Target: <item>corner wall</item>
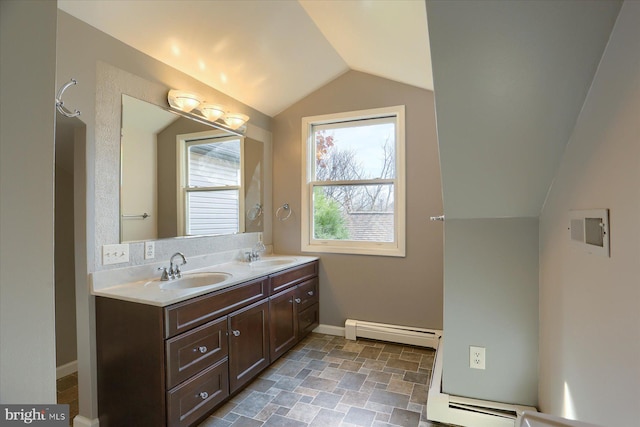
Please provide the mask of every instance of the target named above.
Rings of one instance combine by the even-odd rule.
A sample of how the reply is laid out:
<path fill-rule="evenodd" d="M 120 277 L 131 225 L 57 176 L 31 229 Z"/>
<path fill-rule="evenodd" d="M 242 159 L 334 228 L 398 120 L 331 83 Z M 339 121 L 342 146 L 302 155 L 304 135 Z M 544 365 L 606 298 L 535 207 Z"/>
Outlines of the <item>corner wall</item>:
<path fill-rule="evenodd" d="M 640 208 L 640 2 L 626 1 L 623 5 L 541 215 L 540 234 L 540 409 L 545 412 L 606 426 L 629 427 L 638 426 L 638 404 L 640 400 Z M 569 209 L 610 208 L 610 257 L 593 256 L 570 245 L 567 232 Z"/>
<path fill-rule="evenodd" d="M 343 326 L 346 318 L 437 329 L 442 329 L 442 222 L 429 222 L 429 216 L 442 214 L 442 199 L 433 92 L 360 72 L 349 71 L 303 99 L 274 118 L 273 171 L 273 209 L 288 203 L 292 208 L 292 216 L 286 221 L 273 221 L 275 252 L 286 254 L 301 254 L 301 228 L 300 224 L 302 172 L 302 138 L 301 123 L 302 117 L 399 105 L 406 105 L 406 154 L 407 210 L 406 223 L 407 235 L 406 258 L 337 254 L 320 254 L 320 322 L 326 325 Z"/>
<path fill-rule="evenodd" d="M 0 402 L 4 404 L 15 403 L 56 403 L 55 352 L 54 274 L 54 173 L 56 33 L 56 1 L 0 1 L 0 8 L 0 164 L 0 306 Z"/>

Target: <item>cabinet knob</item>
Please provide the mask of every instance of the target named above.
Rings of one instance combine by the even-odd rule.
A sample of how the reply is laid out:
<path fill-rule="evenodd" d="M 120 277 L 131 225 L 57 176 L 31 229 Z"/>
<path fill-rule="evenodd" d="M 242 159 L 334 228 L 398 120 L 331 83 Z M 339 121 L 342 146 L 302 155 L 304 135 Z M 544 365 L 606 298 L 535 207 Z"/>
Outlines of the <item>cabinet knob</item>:
<path fill-rule="evenodd" d="M 238 330 L 234 330 L 233 329 L 232 334 L 237 337 L 240 336 L 240 331 Z"/>
<path fill-rule="evenodd" d="M 204 400 L 208 398 L 209 396 L 207 392 L 205 391 L 199 393 L 199 397 Z"/>
<path fill-rule="evenodd" d="M 198 351 L 203 354 L 207 352 L 207 347 L 205 346 L 199 346 L 197 350 Z M 196 351 L 196 349 L 193 350 Z"/>
<path fill-rule="evenodd" d="M 295 298 L 295 302 L 299 304 L 299 302 L 300 304 L 302 300 L 299 298 Z"/>
<path fill-rule="evenodd" d="M 314 295 L 314 291 L 309 291 L 306 293 L 310 296 L 313 296 Z"/>

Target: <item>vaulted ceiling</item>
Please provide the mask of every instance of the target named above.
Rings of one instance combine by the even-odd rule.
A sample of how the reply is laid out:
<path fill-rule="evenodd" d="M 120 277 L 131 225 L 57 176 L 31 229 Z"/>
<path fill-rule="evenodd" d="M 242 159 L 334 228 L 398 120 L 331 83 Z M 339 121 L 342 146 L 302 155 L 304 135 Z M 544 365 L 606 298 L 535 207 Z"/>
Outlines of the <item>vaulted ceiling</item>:
<path fill-rule="evenodd" d="M 425 3 L 421 0 L 359 0 L 345 1 L 323 0 L 162 0 L 57 0 L 60 9 L 125 43 L 272 117 L 349 69 L 370 73 L 426 89 L 433 90 Z"/>

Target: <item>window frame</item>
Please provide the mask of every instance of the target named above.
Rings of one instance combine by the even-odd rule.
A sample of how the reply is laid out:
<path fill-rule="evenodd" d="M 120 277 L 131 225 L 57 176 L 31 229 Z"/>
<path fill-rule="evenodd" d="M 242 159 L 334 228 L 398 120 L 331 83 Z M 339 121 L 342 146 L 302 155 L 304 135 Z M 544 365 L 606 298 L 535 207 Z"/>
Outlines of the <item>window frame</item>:
<path fill-rule="evenodd" d="M 405 105 L 395 106 L 306 117 L 302 117 L 302 168 L 301 221 L 301 252 L 307 252 L 349 254 L 406 257 L 406 210 L 405 111 Z M 333 185 L 345 184 L 345 181 L 312 181 L 316 161 L 315 156 L 314 126 L 319 126 L 333 124 L 340 126 L 341 123 L 370 119 L 384 118 L 395 117 L 395 167 L 396 175 L 394 179 L 384 179 L 360 181 L 347 181 L 351 185 L 356 185 L 378 181 L 382 183 L 392 182 L 394 186 L 394 242 L 380 242 L 345 240 L 326 240 L 313 238 L 313 188 L 329 182 Z"/>
<path fill-rule="evenodd" d="M 193 237 L 217 235 L 228 235 L 241 233 L 245 232 L 245 222 L 244 207 L 245 203 L 244 150 L 245 136 L 231 135 L 223 131 L 217 130 L 185 134 L 177 135 L 176 151 L 177 193 L 177 208 L 178 236 L 186 236 Z M 204 141 L 213 140 L 218 142 L 222 142 L 236 139 L 240 140 L 240 186 L 223 186 L 192 188 L 187 188 L 188 176 L 188 156 L 187 151 L 189 146 L 206 143 Z M 187 213 L 187 197 L 190 192 L 215 191 L 227 191 L 230 190 L 238 190 L 238 230 L 236 233 L 222 234 L 188 234 L 189 224 L 189 219 Z"/>

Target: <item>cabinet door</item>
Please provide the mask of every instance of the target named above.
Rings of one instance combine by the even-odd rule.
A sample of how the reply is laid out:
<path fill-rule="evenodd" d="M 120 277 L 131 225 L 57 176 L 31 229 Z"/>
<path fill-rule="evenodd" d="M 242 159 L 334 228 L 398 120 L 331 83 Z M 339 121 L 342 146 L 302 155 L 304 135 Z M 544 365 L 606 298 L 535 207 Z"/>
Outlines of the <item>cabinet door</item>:
<path fill-rule="evenodd" d="M 230 393 L 234 392 L 269 365 L 269 332 L 268 328 L 269 310 L 268 300 L 266 299 L 229 315 L 228 321 L 229 331 L 229 359 Z"/>
<path fill-rule="evenodd" d="M 297 317 L 297 312 L 295 300 L 296 288 L 282 292 L 270 298 L 270 349 L 271 363 L 278 358 L 294 345 L 297 341 L 298 334 Z"/>

